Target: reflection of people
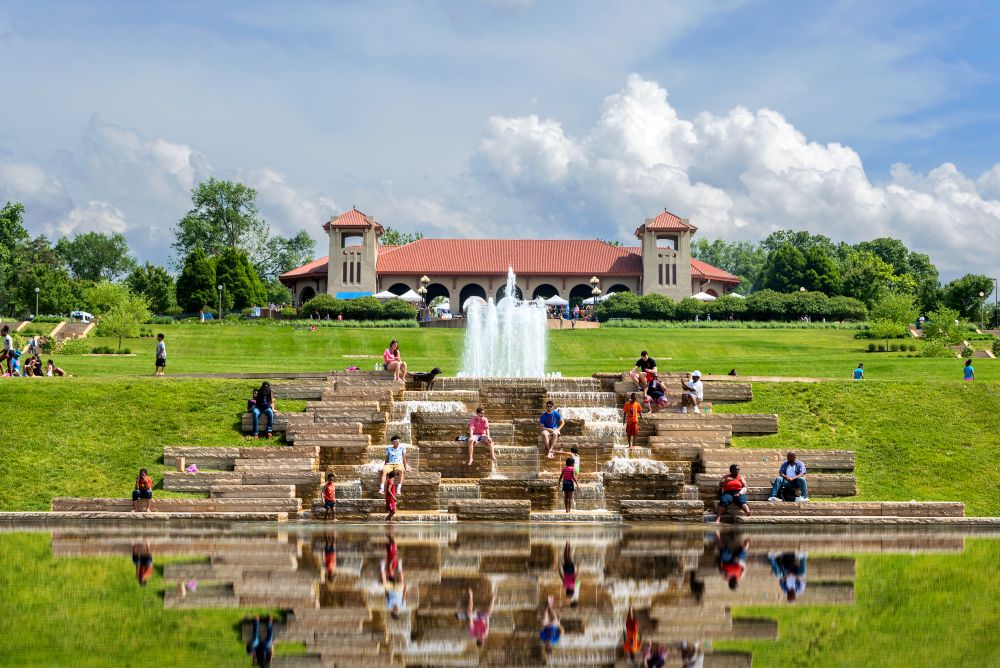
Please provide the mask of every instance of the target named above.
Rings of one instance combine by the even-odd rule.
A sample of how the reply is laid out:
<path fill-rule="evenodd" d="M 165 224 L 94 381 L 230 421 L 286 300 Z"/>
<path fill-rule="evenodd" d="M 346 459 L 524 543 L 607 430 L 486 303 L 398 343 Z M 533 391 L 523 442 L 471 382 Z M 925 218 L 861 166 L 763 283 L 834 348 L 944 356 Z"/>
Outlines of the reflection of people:
<path fill-rule="evenodd" d="M 664 668 L 667 654 L 667 648 L 660 643 L 655 643 L 651 641 L 646 641 L 643 650 L 643 660 L 646 668 Z"/>
<path fill-rule="evenodd" d="M 638 623 L 633 607 L 630 602 L 626 618 L 624 635 L 623 650 L 625 656 L 629 661 L 634 663 L 641 650 Z"/>
<path fill-rule="evenodd" d="M 681 667 L 686 668 L 701 668 L 704 664 L 705 656 L 700 642 L 689 643 L 683 640 L 680 644 Z"/>
<path fill-rule="evenodd" d="M 335 520 L 336 516 L 336 492 L 334 480 L 334 474 L 328 473 L 326 482 L 322 487 L 322 494 L 324 505 L 324 520 L 328 519 L 329 515 L 332 510 Z"/>
<path fill-rule="evenodd" d="M 270 665 L 273 654 L 274 630 L 272 617 L 266 617 L 267 631 L 266 638 L 262 639 L 260 635 L 260 617 L 255 617 L 253 623 L 252 636 L 247 645 L 247 652 L 251 657 L 252 664 L 265 668 Z"/>
<path fill-rule="evenodd" d="M 491 591 L 489 606 L 485 612 L 475 610 L 474 604 L 473 591 L 469 587 L 468 592 L 467 617 L 469 633 L 471 637 L 475 640 L 477 646 L 482 646 L 489 633 L 489 628 L 490 618 L 493 613 L 494 607 L 494 595 Z"/>
<path fill-rule="evenodd" d="M 136 578 L 140 586 L 145 587 L 147 584 L 153 572 L 153 556 L 151 553 L 148 542 L 134 544 L 132 550 L 132 561 L 135 567 L 135 572 Z"/>
<path fill-rule="evenodd" d="M 329 534 L 324 539 L 324 568 L 326 572 L 328 580 L 332 578 L 335 574 L 337 565 L 336 534 Z"/>
<path fill-rule="evenodd" d="M 790 604 L 806 590 L 806 571 L 807 555 L 803 553 L 786 552 L 781 554 L 775 553 L 769 553 L 768 557 L 773 573 L 779 582 L 779 586 Z"/>
<path fill-rule="evenodd" d="M 577 573 L 571 545 L 567 540 L 564 549 L 562 564 L 559 569 L 559 573 L 562 580 L 562 584 L 566 595 L 570 600 L 570 606 L 574 608 L 577 607 L 579 600 L 579 584 L 577 578 Z"/>
<path fill-rule="evenodd" d="M 720 534 L 716 534 L 717 546 L 719 550 L 718 565 L 721 576 L 726 579 L 731 590 L 737 590 L 740 580 L 746 572 L 747 568 L 746 561 L 750 542 L 749 538 L 744 540 L 740 534 L 734 532 L 727 535 L 724 540 Z"/>
<path fill-rule="evenodd" d="M 380 576 L 386 600 L 386 607 L 393 619 L 399 619 L 406 605 L 405 601 L 406 587 L 402 561 L 399 557 L 395 540 L 392 534 L 387 533 L 386 558 L 382 563 Z"/>
<path fill-rule="evenodd" d="M 539 636 L 543 646 L 543 650 L 545 654 L 551 654 L 554 648 L 559 642 L 563 629 L 554 608 L 553 596 L 548 596 L 547 601 L 546 608 L 544 612 Z"/>

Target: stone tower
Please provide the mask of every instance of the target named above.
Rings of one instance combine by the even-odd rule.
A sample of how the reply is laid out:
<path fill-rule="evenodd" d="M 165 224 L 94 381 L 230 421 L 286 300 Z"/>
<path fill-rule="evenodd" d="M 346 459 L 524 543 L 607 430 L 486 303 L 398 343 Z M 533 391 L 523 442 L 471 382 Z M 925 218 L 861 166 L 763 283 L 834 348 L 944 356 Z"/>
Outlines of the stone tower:
<path fill-rule="evenodd" d="M 654 218 L 648 218 L 636 231 L 636 235 L 641 241 L 642 265 L 641 294 L 659 293 L 678 300 L 692 295 L 691 263 L 691 238 L 697 228 L 690 224 L 687 219 L 683 219 L 665 210 Z"/>
<path fill-rule="evenodd" d="M 339 294 L 363 293 L 374 294 L 377 290 L 376 264 L 378 251 L 378 238 L 383 232 L 382 226 L 373 218 L 353 208 L 345 213 L 334 217 L 323 226 L 329 237 L 329 254 L 327 292 L 335 297 Z"/>

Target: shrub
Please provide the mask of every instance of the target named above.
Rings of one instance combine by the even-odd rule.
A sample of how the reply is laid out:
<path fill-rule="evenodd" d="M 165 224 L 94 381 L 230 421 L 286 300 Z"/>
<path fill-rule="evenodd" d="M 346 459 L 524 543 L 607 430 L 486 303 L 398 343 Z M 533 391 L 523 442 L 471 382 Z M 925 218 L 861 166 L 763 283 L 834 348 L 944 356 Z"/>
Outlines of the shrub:
<path fill-rule="evenodd" d="M 224 316 L 223 321 L 232 323 L 235 322 L 240 322 L 245 317 L 240 313 L 228 313 Z"/>
<path fill-rule="evenodd" d="M 34 323 L 55 323 L 64 322 L 68 319 L 61 316 L 49 315 L 41 315 L 36 317 L 31 321 Z"/>
<path fill-rule="evenodd" d="M 877 348 L 877 345 L 873 342 L 869 342 L 868 347 L 868 352 L 875 352 Z"/>
<path fill-rule="evenodd" d="M 167 316 L 156 316 L 148 320 L 149 324 L 160 325 L 171 325 L 175 323 L 175 319 Z"/>
<path fill-rule="evenodd" d="M 412 320 L 417 318 L 417 309 L 408 303 L 397 299 L 393 299 L 383 303 L 383 318 L 387 319 Z"/>
<path fill-rule="evenodd" d="M 601 321 L 606 321 L 615 318 L 622 318 L 631 319 L 640 317 L 640 300 L 638 296 L 630 292 L 622 292 L 613 295 L 602 302 L 595 308 L 595 316 Z"/>
<path fill-rule="evenodd" d="M 752 293 L 746 300 L 747 304 L 746 309 L 748 314 L 753 318 L 763 320 L 774 320 L 783 319 L 786 314 L 786 300 L 782 294 L 774 290 L 766 289 Z"/>
<path fill-rule="evenodd" d="M 82 339 L 68 339 L 58 340 L 51 344 L 51 353 L 65 355 L 78 355 L 87 353 L 90 349 L 88 342 Z"/>
<path fill-rule="evenodd" d="M 296 318 L 298 314 L 295 308 L 291 306 L 286 306 L 281 309 L 280 313 L 281 317 L 287 319 L 291 319 Z"/>
<path fill-rule="evenodd" d="M 1000 339 L 998 339 L 992 342 L 992 351 L 995 357 L 1000 357 Z"/>
<path fill-rule="evenodd" d="M 916 352 L 918 350 L 918 346 L 914 343 L 911 342 L 908 346 L 908 350 L 912 352 Z"/>
<path fill-rule="evenodd" d="M 183 309 L 179 306 L 171 306 L 164 311 L 169 316 L 174 316 L 183 314 Z"/>
<path fill-rule="evenodd" d="M 126 348 L 128 347 L 122 349 L 121 353 L 127 355 L 131 354 L 131 352 L 130 348 Z"/>
<path fill-rule="evenodd" d="M 372 296 L 367 296 L 344 301 L 345 303 L 343 315 L 345 319 L 360 320 L 378 320 L 383 319 L 383 305 L 379 300 Z"/>
<path fill-rule="evenodd" d="M 926 339 L 940 340 L 943 344 L 954 344 L 960 342 L 964 335 L 964 328 L 960 323 L 956 323 L 958 316 L 958 311 L 942 307 L 928 315 L 927 319 L 922 326 L 922 331 Z"/>
<path fill-rule="evenodd" d="M 798 292 L 785 294 L 785 312 L 787 317 L 796 319 L 806 316 L 817 321 L 831 314 L 830 300 L 825 293 L 812 291 L 814 292 Z"/>
<path fill-rule="evenodd" d="M 930 339 L 925 342 L 919 356 L 926 357 L 955 358 L 955 354 L 953 350 L 949 348 L 939 339 Z"/>
<path fill-rule="evenodd" d="M 864 303 L 857 299 L 850 297 L 839 296 L 829 299 L 830 318 L 840 321 L 862 321 L 866 319 L 868 315 L 868 310 Z"/>
<path fill-rule="evenodd" d="M 307 318 L 316 315 L 322 317 L 329 315 L 334 318 L 338 313 L 342 313 L 346 304 L 345 300 L 339 300 L 328 294 L 318 294 L 303 304 L 300 311 L 300 315 Z"/>
<path fill-rule="evenodd" d="M 681 320 L 691 320 L 698 316 L 704 315 L 705 311 L 705 307 L 703 303 L 691 297 L 687 297 L 677 302 L 675 311 L 676 317 Z"/>
<path fill-rule="evenodd" d="M 971 358 L 975 352 L 972 347 L 966 345 L 960 350 L 960 355 L 965 358 Z"/>
<path fill-rule="evenodd" d="M 675 304 L 672 299 L 664 295 L 655 293 L 650 293 L 639 298 L 639 308 L 641 317 L 648 320 L 669 320 L 674 316 L 676 309 Z"/>

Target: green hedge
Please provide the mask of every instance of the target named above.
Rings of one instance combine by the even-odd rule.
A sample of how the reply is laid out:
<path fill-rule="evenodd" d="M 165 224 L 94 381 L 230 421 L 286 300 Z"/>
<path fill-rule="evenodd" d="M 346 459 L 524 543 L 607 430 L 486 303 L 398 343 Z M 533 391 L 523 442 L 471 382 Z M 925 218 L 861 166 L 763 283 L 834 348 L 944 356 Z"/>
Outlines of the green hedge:
<path fill-rule="evenodd" d="M 693 322 L 689 321 L 624 320 L 612 320 L 600 323 L 602 328 L 647 329 L 779 329 L 783 330 L 794 329 L 824 329 L 847 330 L 865 330 L 868 324 L 859 322 L 813 322 L 793 321 L 789 322 L 775 321 L 738 321 L 718 320 Z"/>
<path fill-rule="evenodd" d="M 398 328 L 419 328 L 419 323 L 415 320 L 378 320 L 358 321 L 342 320 L 344 321 L 330 320 L 318 320 L 314 321 L 300 321 L 293 326 L 296 329 L 308 329 L 313 326 L 320 328 L 345 328 L 354 329 L 371 328 L 375 329 Z"/>
<path fill-rule="evenodd" d="M 770 290 L 760 290 L 743 299 L 729 294 L 712 301 L 704 302 L 688 297 L 676 302 L 661 295 L 651 294 L 640 297 L 633 293 L 617 293 L 596 307 L 595 314 L 602 323 L 614 319 L 627 319 L 651 321 L 682 321 L 707 318 L 711 315 L 712 320 L 795 321 L 807 317 L 814 321 L 828 320 L 841 321 L 863 321 L 867 316 L 867 307 L 858 300 L 847 297 L 830 297 L 820 292 L 798 292 L 785 294 Z"/>
<path fill-rule="evenodd" d="M 337 299 L 327 294 L 322 294 L 314 297 L 301 306 L 300 317 L 307 318 L 314 316 L 336 318 L 339 314 L 344 320 L 359 321 L 402 320 L 417 319 L 417 310 L 412 306 L 399 300 L 390 300 L 384 303 L 371 296 L 347 300 Z"/>

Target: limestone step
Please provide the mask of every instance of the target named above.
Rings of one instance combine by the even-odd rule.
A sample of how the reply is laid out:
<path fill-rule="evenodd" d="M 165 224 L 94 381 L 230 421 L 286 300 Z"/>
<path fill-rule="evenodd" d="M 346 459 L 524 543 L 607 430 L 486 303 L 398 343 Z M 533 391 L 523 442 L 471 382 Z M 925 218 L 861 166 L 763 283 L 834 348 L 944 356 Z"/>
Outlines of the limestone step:
<path fill-rule="evenodd" d="M 627 521 L 664 521 L 703 522 L 704 510 L 704 504 L 700 501 L 670 500 L 622 500 L 619 504 L 623 519 Z"/>
<path fill-rule="evenodd" d="M 296 426 L 286 430 L 286 439 L 291 442 L 297 438 L 316 439 L 325 439 L 336 440 L 330 437 L 337 435 L 362 435 L 362 426 L 360 422 L 341 422 L 331 423 L 315 423 Z"/>
<path fill-rule="evenodd" d="M 464 480 L 448 479 L 442 479 L 439 487 L 440 499 L 439 510 L 446 510 L 453 503 L 460 502 L 471 499 L 479 499 L 479 486 L 477 482 L 469 482 Z"/>
<path fill-rule="evenodd" d="M 622 515 L 618 513 L 605 510 L 573 510 L 568 514 L 564 511 L 531 512 L 530 521 L 539 523 L 560 522 L 603 523 L 618 523 L 624 520 Z"/>
<path fill-rule="evenodd" d="M 762 517 L 816 517 L 821 516 L 862 517 L 964 517 L 964 504 L 957 502 L 834 502 L 819 501 L 804 503 L 772 502 L 749 502 L 752 514 Z"/>
<path fill-rule="evenodd" d="M 399 507 L 408 510 L 438 510 L 440 506 L 440 483 L 441 477 L 439 473 L 419 472 L 405 473 L 402 488 L 402 494 L 398 500 Z M 361 492 L 363 498 L 378 498 L 384 500 L 384 495 L 378 495 L 381 473 L 366 473 L 361 476 Z"/>
<path fill-rule="evenodd" d="M 350 397 L 346 397 L 317 401 L 306 401 L 305 412 L 327 412 L 348 415 L 354 414 L 361 415 L 384 412 L 387 410 L 383 402 Z"/>
<path fill-rule="evenodd" d="M 708 415 L 661 412 L 651 417 L 658 421 L 677 424 L 682 424 L 686 426 L 697 425 L 708 427 L 729 427 L 734 435 L 774 434 L 778 432 L 778 414 L 753 414 L 717 413 Z"/>
<path fill-rule="evenodd" d="M 253 511 L 236 511 L 232 512 L 206 511 L 189 512 L 185 511 L 156 511 L 154 506 L 154 512 L 135 512 L 119 510 L 115 511 L 96 510 L 37 512 L 0 512 L 0 522 L 45 523 L 57 524 L 87 522 L 93 521 L 101 523 L 102 528 L 118 525 L 124 526 L 161 525 L 167 526 L 177 521 L 190 523 L 203 522 L 286 522 L 290 514 L 283 512 Z"/>
<path fill-rule="evenodd" d="M 318 469 L 318 461 L 314 458 L 284 458 L 280 459 L 270 458 L 255 459 L 247 458 L 240 458 L 235 461 L 234 472 L 240 473 L 250 471 L 310 471 Z"/>
<path fill-rule="evenodd" d="M 556 509 L 562 498 L 560 487 L 554 480 L 544 480 L 484 479 L 479 482 L 479 495 L 481 500 L 529 500 L 532 511 L 546 511 Z"/>
<path fill-rule="evenodd" d="M 296 426 L 300 425 L 311 424 L 315 422 L 315 416 L 311 413 L 290 413 L 276 412 L 272 427 L 273 432 L 277 433 L 286 431 L 289 426 Z M 253 426 L 253 418 L 251 413 L 241 413 L 241 424 L 243 432 L 252 432 Z M 266 430 L 266 415 L 259 420 L 258 429 L 262 431 Z"/>
<path fill-rule="evenodd" d="M 809 497 L 815 497 L 854 496 L 857 492 L 856 476 L 847 474 L 819 473 L 807 475 Z M 748 487 L 748 499 L 756 501 L 767 500 L 770 495 L 771 485 L 777 474 L 751 473 L 744 476 Z M 709 474 L 699 474 L 694 477 L 702 499 L 712 503 L 719 498 L 719 482 L 722 476 Z"/>
<path fill-rule="evenodd" d="M 210 498 L 273 498 L 290 499 L 295 498 L 295 485 L 215 485 L 209 488 Z"/>
<path fill-rule="evenodd" d="M 531 502 L 527 500 L 473 499 L 469 499 L 449 505 L 449 512 L 457 516 L 458 521 L 493 521 L 528 520 L 531 508 Z"/>
<path fill-rule="evenodd" d="M 720 476 L 728 473 L 729 467 L 732 463 L 738 463 L 745 474 L 769 474 L 773 477 L 777 476 L 779 467 L 786 461 L 787 450 L 750 448 L 703 448 L 701 454 L 702 472 L 709 474 L 716 474 Z M 855 465 L 855 452 L 850 450 L 833 450 L 809 449 L 797 451 L 799 460 L 803 462 L 809 472 L 853 472 Z"/>
<path fill-rule="evenodd" d="M 603 477 L 604 487 L 605 503 L 607 510 L 618 511 L 622 500 L 635 500 L 656 499 L 667 500 L 679 498 L 685 481 L 682 473 L 648 474 L 605 473 Z"/>
<path fill-rule="evenodd" d="M 614 392 L 584 392 L 548 391 L 545 398 L 554 402 L 557 407 L 578 407 L 593 408 L 604 407 L 615 408 L 619 407 L 618 395 Z"/>
<path fill-rule="evenodd" d="M 485 478 L 491 475 L 493 466 L 483 450 L 484 446 L 476 445 L 472 465 L 468 465 L 468 445 L 464 442 L 452 441 L 433 441 L 419 440 L 418 445 L 421 455 L 421 471 L 439 473 L 442 478 Z"/>

